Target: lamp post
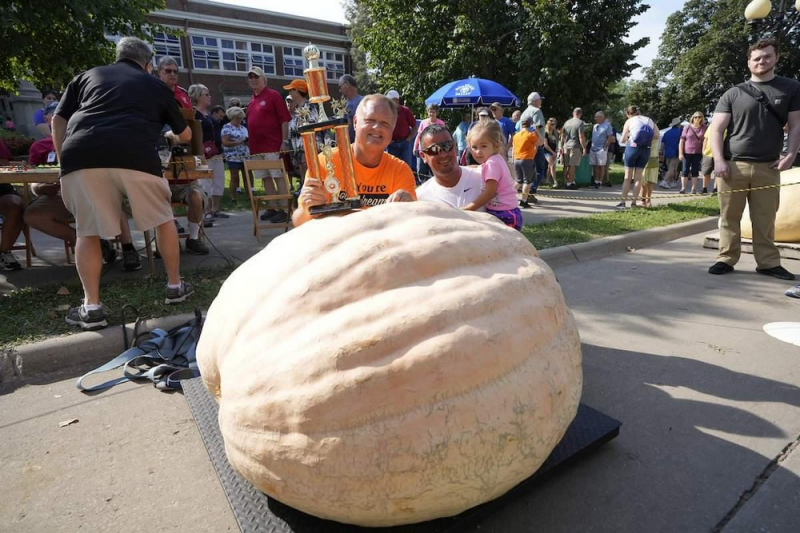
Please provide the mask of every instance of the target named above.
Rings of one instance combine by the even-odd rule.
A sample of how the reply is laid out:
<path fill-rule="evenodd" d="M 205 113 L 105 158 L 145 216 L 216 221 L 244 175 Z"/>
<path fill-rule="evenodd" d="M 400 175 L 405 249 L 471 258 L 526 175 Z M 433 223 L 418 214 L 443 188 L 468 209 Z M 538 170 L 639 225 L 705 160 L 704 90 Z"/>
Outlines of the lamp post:
<path fill-rule="evenodd" d="M 753 0 L 746 6 L 744 14 L 752 33 L 768 33 L 773 34 L 780 42 L 784 34 L 784 19 L 790 6 L 786 0 L 780 0 L 778 10 L 770 17 L 773 5 L 771 0 Z M 800 11 L 800 0 L 795 0 L 795 13 L 789 13 L 790 21 L 790 26 L 794 25 Z"/>

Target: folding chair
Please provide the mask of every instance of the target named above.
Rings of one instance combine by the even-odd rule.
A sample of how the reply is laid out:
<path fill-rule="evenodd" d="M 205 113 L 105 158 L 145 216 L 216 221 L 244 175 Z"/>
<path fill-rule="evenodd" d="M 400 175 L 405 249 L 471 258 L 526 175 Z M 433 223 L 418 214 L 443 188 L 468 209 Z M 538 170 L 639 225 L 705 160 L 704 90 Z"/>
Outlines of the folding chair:
<path fill-rule="evenodd" d="M 247 189 L 250 200 L 253 219 L 253 231 L 255 236 L 260 239 L 261 230 L 284 227 L 284 232 L 288 231 L 291 221 L 294 197 L 291 191 L 291 182 L 282 160 L 244 160 L 244 185 Z M 287 214 L 287 221 L 280 223 L 262 222 L 259 218 L 259 212 L 263 205 L 275 201 L 279 207 L 284 208 L 284 203 Z M 262 179 L 267 182 L 268 187 L 271 181 L 273 191 L 264 191 L 262 195 L 257 193 L 261 191 L 254 191 L 250 184 L 257 185 L 253 175 L 253 171 L 267 171 L 267 177 Z M 271 170 L 280 170 L 282 178 L 273 178 L 268 175 Z"/>

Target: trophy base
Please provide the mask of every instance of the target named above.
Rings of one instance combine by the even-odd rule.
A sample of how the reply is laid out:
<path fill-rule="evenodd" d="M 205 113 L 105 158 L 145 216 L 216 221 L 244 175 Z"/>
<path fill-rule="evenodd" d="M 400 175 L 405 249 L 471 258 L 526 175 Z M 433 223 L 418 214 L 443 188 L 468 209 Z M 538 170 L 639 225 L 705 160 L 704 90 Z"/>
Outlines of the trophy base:
<path fill-rule="evenodd" d="M 362 204 L 360 199 L 356 198 L 357 199 L 348 199 L 343 202 L 332 203 L 323 205 L 313 206 L 309 208 L 309 213 L 312 215 L 323 215 L 337 213 L 342 213 L 348 211 L 356 210 L 361 208 Z"/>
<path fill-rule="evenodd" d="M 337 126 L 346 125 L 348 124 L 348 120 L 345 116 L 341 118 L 336 118 L 326 121 L 307 124 L 297 128 L 298 133 L 315 132 L 331 129 Z"/>

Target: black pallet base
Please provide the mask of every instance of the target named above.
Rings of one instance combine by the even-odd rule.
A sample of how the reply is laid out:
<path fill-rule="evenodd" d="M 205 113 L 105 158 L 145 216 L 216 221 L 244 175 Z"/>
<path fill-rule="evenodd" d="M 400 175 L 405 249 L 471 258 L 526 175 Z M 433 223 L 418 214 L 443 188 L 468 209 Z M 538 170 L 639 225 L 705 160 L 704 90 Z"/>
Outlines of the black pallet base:
<path fill-rule="evenodd" d="M 598 448 L 618 435 L 620 422 L 582 404 L 562 440 L 537 472 L 500 498 L 468 510 L 454 517 L 438 519 L 422 523 L 384 528 L 366 528 L 320 519 L 285 505 L 259 491 L 235 472 L 227 460 L 223 441 L 218 424 L 218 406 L 199 378 L 182 381 L 184 392 L 207 450 L 241 530 L 244 533 L 338 533 L 350 532 L 395 533 L 441 533 L 462 531 L 513 498 L 531 489 L 547 475 Z"/>

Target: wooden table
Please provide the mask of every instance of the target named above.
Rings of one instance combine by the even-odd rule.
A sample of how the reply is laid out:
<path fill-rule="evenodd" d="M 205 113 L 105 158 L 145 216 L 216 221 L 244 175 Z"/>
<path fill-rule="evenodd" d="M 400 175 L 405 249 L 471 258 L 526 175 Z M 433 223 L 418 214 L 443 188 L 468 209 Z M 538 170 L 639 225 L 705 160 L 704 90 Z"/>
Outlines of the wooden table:
<path fill-rule="evenodd" d="M 22 185 L 22 197 L 26 207 L 31 200 L 30 183 L 58 183 L 60 176 L 61 168 L 31 168 L 19 170 L 13 170 L 8 167 L 0 169 L 0 183 Z M 178 179 L 174 179 L 172 170 L 165 171 L 163 176 L 171 184 L 179 185 L 190 183 L 197 179 L 213 179 L 213 170 L 206 168 L 196 169 L 193 156 L 190 162 L 188 157 L 184 168 L 181 169 Z M 14 245 L 11 250 L 24 250 L 26 254 L 26 263 L 29 268 L 32 262 L 32 258 L 36 253 L 30 238 L 30 231 L 28 226 L 24 223 L 23 230 L 25 245 Z M 150 244 L 149 231 L 145 231 L 145 238 L 148 260 L 153 272 L 154 266 Z"/>

